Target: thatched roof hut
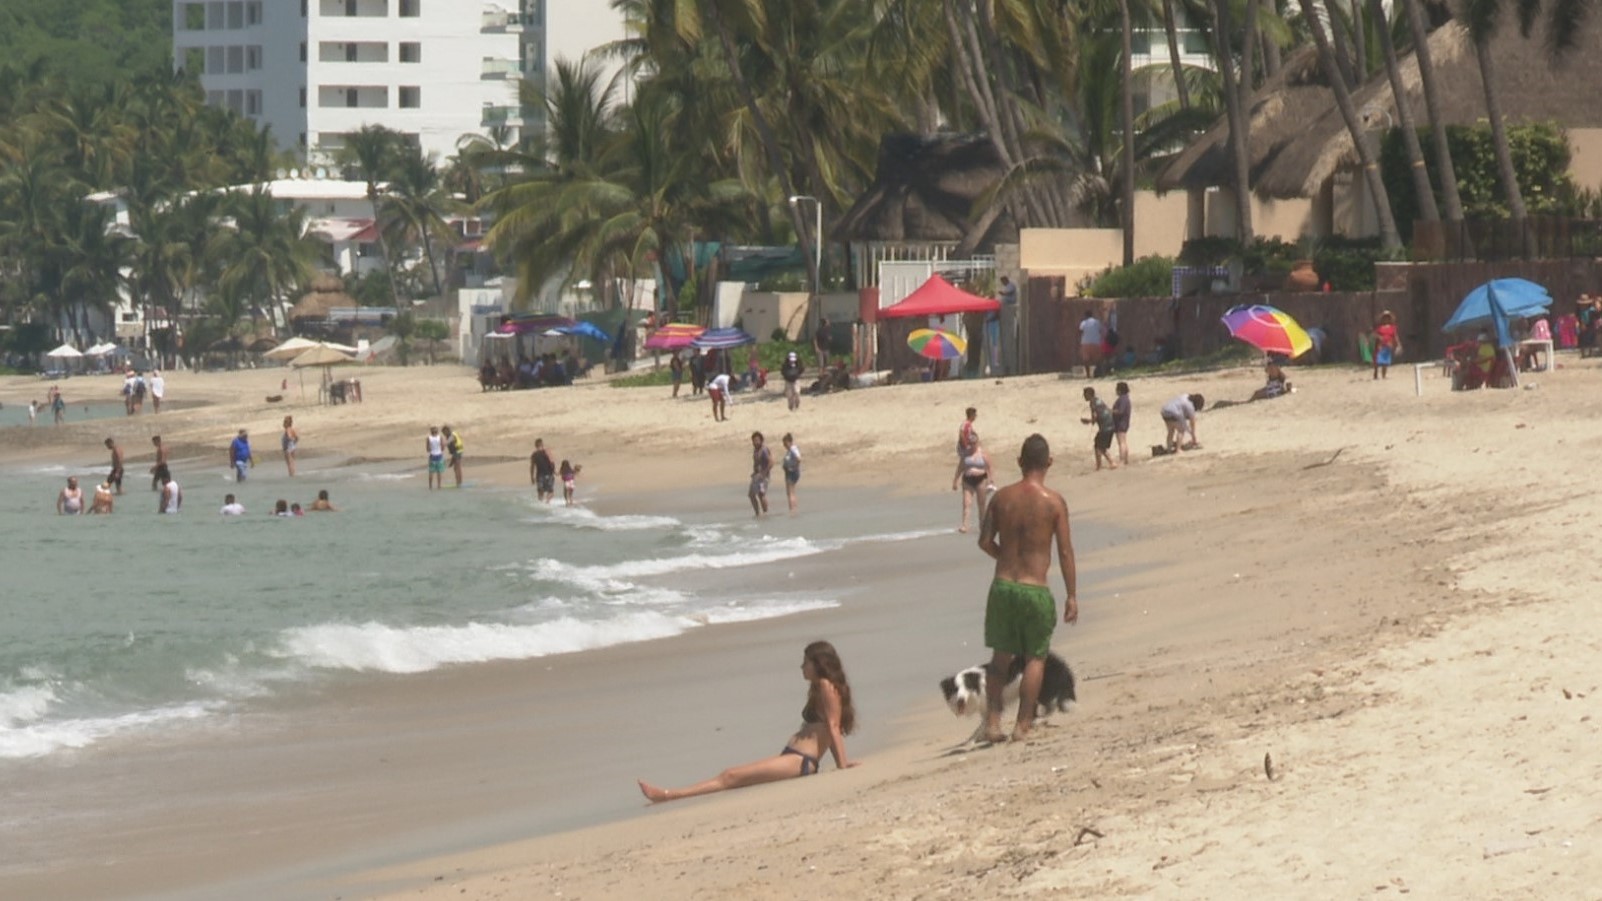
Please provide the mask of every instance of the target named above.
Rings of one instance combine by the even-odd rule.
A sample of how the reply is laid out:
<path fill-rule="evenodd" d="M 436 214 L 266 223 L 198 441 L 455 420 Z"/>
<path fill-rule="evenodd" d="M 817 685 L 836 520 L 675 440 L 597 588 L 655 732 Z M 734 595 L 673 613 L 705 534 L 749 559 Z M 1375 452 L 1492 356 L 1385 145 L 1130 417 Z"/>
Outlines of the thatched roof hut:
<path fill-rule="evenodd" d="M 290 320 L 326 318 L 330 310 L 337 307 L 353 307 L 358 305 L 355 300 L 345 293 L 343 281 L 337 276 L 326 273 L 320 273 L 311 281 L 310 289 L 290 310 L 288 314 Z"/>
<path fill-rule="evenodd" d="M 881 143 L 875 181 L 835 226 L 833 238 L 848 241 L 910 242 L 962 242 L 980 223 L 980 233 L 972 238 L 975 248 L 991 248 L 998 242 L 1017 241 L 1017 228 L 1005 211 L 984 226 L 975 202 L 995 187 L 1005 172 L 989 139 L 979 135 L 939 135 L 888 134 Z"/>
<path fill-rule="evenodd" d="M 1267 198 L 1313 197 L 1336 171 L 1357 166 L 1357 154 L 1312 47 L 1290 55 L 1281 71 L 1258 90 L 1251 100 L 1249 128 L 1250 171 L 1254 193 Z M 1602 95 L 1588 87 L 1602 82 L 1602 22 L 1593 16 L 1583 28 L 1576 48 L 1557 60 L 1549 54 L 1539 33 L 1523 38 L 1511 18 L 1502 25 L 1492 47 L 1504 113 L 1509 124 L 1554 121 L 1568 127 L 1602 127 Z M 1485 119 L 1484 93 L 1473 45 L 1460 23 L 1449 22 L 1431 33 L 1429 43 L 1445 124 L 1471 126 Z M 1157 177 L 1159 191 L 1231 184 L 1227 120 L 1222 119 L 1170 163 Z M 1394 96 L 1383 70 L 1353 92 L 1353 103 L 1374 128 L 1397 122 Z M 1428 125 L 1416 60 L 1410 52 L 1399 60 L 1405 99 L 1419 127 Z"/>

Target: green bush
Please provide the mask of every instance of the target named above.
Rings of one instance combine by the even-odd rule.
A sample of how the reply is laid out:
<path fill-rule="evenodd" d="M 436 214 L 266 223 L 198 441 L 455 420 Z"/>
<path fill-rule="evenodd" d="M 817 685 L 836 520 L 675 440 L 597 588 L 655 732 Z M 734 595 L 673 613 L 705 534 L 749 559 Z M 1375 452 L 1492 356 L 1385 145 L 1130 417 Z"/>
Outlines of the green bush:
<path fill-rule="evenodd" d="M 1225 265 L 1228 261 L 1241 256 L 1242 248 L 1240 242 L 1231 237 L 1217 236 L 1209 236 L 1187 240 L 1183 245 L 1178 259 L 1183 266 L 1208 267 Z"/>
<path fill-rule="evenodd" d="M 1170 294 L 1172 285 L 1172 270 L 1175 264 L 1174 258 L 1162 256 L 1150 256 L 1139 259 L 1131 267 L 1109 267 L 1101 272 L 1082 281 L 1078 286 L 1081 296 L 1101 298 L 1124 297 L 1165 297 Z"/>
<path fill-rule="evenodd" d="M 1389 259 L 1393 256 L 1382 250 L 1378 237 L 1357 239 L 1330 237 L 1319 241 L 1313 252 L 1314 267 L 1321 283 L 1328 283 L 1332 291 L 1358 291 L 1373 290 L 1375 286 L 1374 262 Z"/>

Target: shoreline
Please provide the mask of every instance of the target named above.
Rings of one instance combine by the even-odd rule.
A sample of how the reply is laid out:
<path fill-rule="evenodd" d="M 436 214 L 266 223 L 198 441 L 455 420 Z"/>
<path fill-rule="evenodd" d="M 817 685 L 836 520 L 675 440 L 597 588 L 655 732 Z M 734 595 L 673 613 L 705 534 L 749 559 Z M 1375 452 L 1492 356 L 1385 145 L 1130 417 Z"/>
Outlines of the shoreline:
<path fill-rule="evenodd" d="M 1588 748 L 1598 731 L 1585 663 L 1602 647 L 1602 629 L 1586 611 L 1598 578 L 1573 571 L 1568 553 L 1590 535 L 1581 485 L 1602 427 L 1599 366 L 1559 354 L 1560 369 L 1539 376 L 1540 390 L 1449 394 L 1437 377 L 1417 399 L 1410 384 L 1371 384 L 1365 371 L 1339 367 L 1296 371 L 1297 395 L 1202 413 L 1202 452 L 1137 463 L 1132 471 L 1092 474 L 1074 381 L 1042 377 L 857 391 L 804 404 L 802 419 L 750 416 L 757 424 L 803 422 L 823 439 L 793 427 L 810 460 L 803 486 L 881 484 L 956 515 L 956 497 L 940 491 L 961 406 L 980 407 L 980 432 L 1008 481 L 1007 449 L 1031 429 L 1045 428 L 1059 460 L 1051 478 L 1078 516 L 1116 528 L 1108 546 L 1082 549 L 1081 623 L 1055 640 L 1081 677 L 1079 709 L 1026 745 L 951 753 L 973 726 L 946 713 L 932 683 L 954 667 L 911 640 L 874 649 L 873 678 L 842 648 L 857 691 L 901 677 L 917 688 L 905 708 L 876 714 L 894 737 L 857 769 L 648 809 L 602 826 L 506 844 L 440 827 L 427 804 L 412 808 L 421 845 L 408 845 L 390 867 L 349 860 L 272 871 L 247 886 L 215 874 L 248 897 L 493 897 L 562 891 L 564 897 L 772 898 L 826 868 L 839 891 L 900 896 L 1068 891 L 1085 896 L 1205 896 L 1215 892 L 1370 894 L 1380 885 L 1437 895 L 1535 897 L 1586 894 L 1599 866 L 1571 853 L 1598 838 Z M 714 432 L 705 411 L 664 423 L 659 399 L 623 391 L 582 412 L 539 398 L 517 406 L 550 438 L 596 419 L 570 446 L 619 496 L 668 483 L 733 511 L 744 504 L 738 429 Z M 977 658 L 977 591 L 989 574 L 966 535 L 935 558 L 956 574 L 898 590 L 903 609 L 946 611 L 948 634 L 969 636 L 957 664 Z M 1138 452 L 1164 395 L 1197 388 L 1214 400 L 1255 389 L 1256 374 L 1236 371 L 1134 381 Z M 538 431 L 495 421 L 509 406 L 491 399 L 450 408 L 475 452 L 516 460 Z M 344 421 L 348 410 L 311 411 L 312 430 L 350 426 L 342 451 L 367 456 L 415 432 L 409 411 L 386 403 L 380 422 Z M 738 650 L 778 674 L 731 703 L 732 714 L 760 716 L 799 700 L 787 646 Z M 678 752 L 685 777 L 752 756 L 723 738 Z M 363 372 L 364 385 L 393 383 L 427 410 L 440 380 Z M 225 406 L 180 427 L 200 435 L 256 414 Z M 298 823 L 331 831 L 339 822 L 303 808 Z M 748 742 L 760 746 L 784 726 L 752 724 Z M 493 480 L 526 478 L 526 463 L 508 462 Z M 423 757 L 423 771 L 449 772 L 451 756 Z M 1327 842 L 1332 823 L 1350 823 L 1336 848 Z M 475 688 L 450 703 L 490 702 Z M 734 407 L 738 427 L 760 406 Z M 670 783 L 676 771 L 640 773 Z"/>

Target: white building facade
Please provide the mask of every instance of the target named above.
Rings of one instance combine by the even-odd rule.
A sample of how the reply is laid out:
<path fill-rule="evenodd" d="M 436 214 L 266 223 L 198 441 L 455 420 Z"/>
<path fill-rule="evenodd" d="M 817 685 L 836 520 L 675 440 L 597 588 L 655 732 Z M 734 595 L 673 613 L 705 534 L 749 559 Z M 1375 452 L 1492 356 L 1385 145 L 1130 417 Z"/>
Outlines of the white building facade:
<path fill-rule="evenodd" d="M 345 145 L 346 136 L 368 125 L 380 125 L 404 134 L 441 159 L 454 154 L 462 135 L 500 132 L 510 145 L 542 128 L 543 112 L 519 105 L 518 83 L 526 73 L 541 81 L 545 66 L 545 0 L 173 0 L 174 68 L 198 73 L 209 104 L 227 108 L 270 128 L 279 148 L 299 151 L 311 165 L 331 163 Z"/>

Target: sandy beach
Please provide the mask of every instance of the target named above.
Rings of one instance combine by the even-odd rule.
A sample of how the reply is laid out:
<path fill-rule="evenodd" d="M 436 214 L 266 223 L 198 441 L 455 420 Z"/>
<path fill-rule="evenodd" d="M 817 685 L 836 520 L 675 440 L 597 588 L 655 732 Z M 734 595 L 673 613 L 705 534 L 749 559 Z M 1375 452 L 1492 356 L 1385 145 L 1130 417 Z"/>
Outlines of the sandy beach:
<path fill-rule="evenodd" d="M 1291 371 L 1294 395 L 1202 412 L 1199 451 L 1153 460 L 1146 449 L 1163 437 L 1157 407 L 1180 392 L 1243 402 L 1262 381 L 1256 368 L 1132 381 L 1131 467 L 1094 473 L 1079 381 L 1045 376 L 878 388 L 807 400 L 791 415 L 778 392 L 736 402 L 721 425 L 704 400 L 668 400 L 666 388 L 480 393 L 469 371 L 444 367 L 360 369 L 365 403 L 328 407 L 302 400 L 287 370 L 167 374 L 171 412 L 74 423 L 71 404 L 116 399 L 113 378 L 67 379 L 68 425 L 6 428 L 7 459 L 102 463 L 101 439 L 116 435 L 139 474 L 155 432 L 189 465 L 225 467 L 227 441 L 240 426 L 258 436 L 262 465 L 275 466 L 278 421 L 294 414 L 304 458 L 420 465 L 427 424 L 449 422 L 467 439 L 469 485 L 525 485 L 534 437 L 580 463 L 612 509 L 744 509 L 750 430 L 795 434 L 807 457 L 799 524 L 864 503 L 954 530 L 960 502 L 950 491 L 953 440 L 965 406 L 979 408 L 978 432 L 1006 482 L 1022 438 L 1038 430 L 1053 442 L 1052 477 L 1086 532 L 1078 547 L 1081 619 L 1054 640 L 1080 677 L 1079 705 L 1026 744 L 977 749 L 961 744 L 975 724 L 945 711 L 935 681 L 982 657 L 980 626 L 989 562 L 968 537 L 843 552 L 837 571 L 798 578 L 849 578 L 862 586 L 842 608 L 561 657 L 448 670 L 346 690 L 288 741 L 254 730 L 187 753 L 182 765 L 197 782 L 232 770 L 250 775 L 235 801 L 170 819 L 48 825 L 102 865 L 7 875 L 22 897 L 589 898 L 994 897 L 1047 894 L 1083 897 L 1583 897 L 1593 894 L 1602 866 L 1587 850 L 1602 836 L 1595 763 L 1599 581 L 1587 563 L 1595 514 L 1588 499 L 1602 426 L 1602 362 L 1560 354 L 1558 370 L 1526 376 L 1526 390 L 1453 393 L 1435 370 L 1415 397 L 1410 365 L 1381 383 L 1350 366 Z M 629 776 L 677 785 L 777 750 L 802 703 L 798 651 L 814 636 L 837 643 L 865 712 L 858 769 L 647 808 Z M 88 793 L 121 780 L 175 779 L 158 747 L 97 767 L 27 766 L 30 790 Z M 565 801 L 521 793 L 518 773 L 536 766 L 584 786 Z M 574 709 L 557 727 L 526 716 L 555 691 Z M 26 404 L 43 382 L 0 379 L 0 403 Z M 274 753 L 286 745 L 323 747 L 318 760 Z"/>

